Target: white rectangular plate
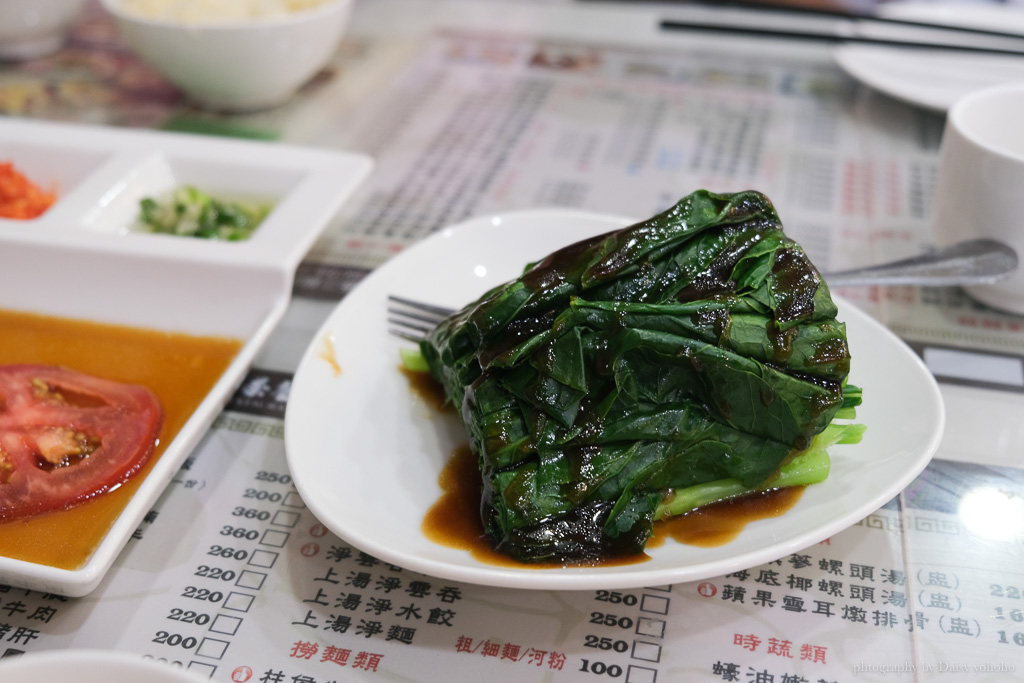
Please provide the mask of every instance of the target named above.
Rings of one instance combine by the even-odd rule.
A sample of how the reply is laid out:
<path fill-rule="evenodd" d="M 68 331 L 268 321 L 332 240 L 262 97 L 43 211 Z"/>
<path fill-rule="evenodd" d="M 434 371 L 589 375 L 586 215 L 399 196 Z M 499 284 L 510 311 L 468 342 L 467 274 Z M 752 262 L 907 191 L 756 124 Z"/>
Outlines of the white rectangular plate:
<path fill-rule="evenodd" d="M 297 264 L 373 165 L 370 159 L 361 155 L 310 149 L 274 143 L 0 118 L 0 162 L 11 162 L 35 183 L 58 194 L 57 202 L 35 220 L 0 220 L 0 309 L 197 335 L 230 337 L 244 341 L 238 356 L 164 452 L 86 565 L 72 571 L 0 557 L 0 583 L 72 596 L 86 595 L 96 587 L 140 522 L 238 386 L 252 360 L 286 310 Z M 158 195 L 191 183 L 215 196 L 259 198 L 275 206 L 248 240 L 231 243 L 131 231 L 141 197 Z"/>

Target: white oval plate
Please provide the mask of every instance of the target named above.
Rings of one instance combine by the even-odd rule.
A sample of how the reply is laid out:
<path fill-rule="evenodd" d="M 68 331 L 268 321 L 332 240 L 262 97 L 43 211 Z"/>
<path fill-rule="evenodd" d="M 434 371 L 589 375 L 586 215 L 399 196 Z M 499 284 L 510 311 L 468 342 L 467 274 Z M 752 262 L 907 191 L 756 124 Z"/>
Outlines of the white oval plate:
<path fill-rule="evenodd" d="M 34 683 L 161 683 L 200 683 L 207 679 L 195 673 L 145 659 L 138 655 L 121 652 L 97 650 L 64 650 L 62 651 L 33 653 L 0 660 L 0 679 L 7 681 L 22 681 Z"/>
<path fill-rule="evenodd" d="M 475 584 L 536 589 L 628 588 L 689 581 L 715 576 L 768 562 L 818 542 L 862 519 L 891 499 L 919 474 L 936 450 L 944 427 L 944 411 L 937 384 L 915 354 L 886 328 L 846 302 L 838 301 L 854 357 L 850 381 L 864 388 L 865 401 L 856 418 L 869 426 L 862 443 L 832 448 L 833 470 L 827 482 L 807 488 L 797 505 L 782 517 L 752 523 L 733 541 L 720 547 L 700 548 L 670 542 L 649 551 L 649 561 L 616 567 L 542 569 L 492 566 L 478 562 L 466 552 L 435 544 L 421 533 L 421 520 L 442 493 L 436 479 L 451 454 L 467 441 L 456 416 L 439 414 L 415 396 L 400 369 L 399 348 L 410 343 L 387 334 L 386 297 L 393 294 L 454 307 L 465 305 L 491 287 L 516 277 L 524 266 L 571 242 L 629 224 L 630 219 L 566 211 L 530 211 L 479 218 L 434 234 L 381 266 L 347 295 L 318 332 L 301 361 L 291 391 L 285 421 L 287 457 L 296 486 L 311 511 L 340 538 L 382 560 L 432 576 Z"/>
<path fill-rule="evenodd" d="M 957 100 L 975 90 L 998 84 L 1024 80 L 1024 61 L 1020 57 L 951 51 L 915 49 L 848 44 L 834 50 L 834 57 L 841 68 L 854 78 L 875 89 L 897 99 L 943 113 Z M 1024 8 L 1014 6 L 921 2 L 914 1 L 880 5 L 879 14 L 887 18 L 943 24 L 1024 34 Z"/>

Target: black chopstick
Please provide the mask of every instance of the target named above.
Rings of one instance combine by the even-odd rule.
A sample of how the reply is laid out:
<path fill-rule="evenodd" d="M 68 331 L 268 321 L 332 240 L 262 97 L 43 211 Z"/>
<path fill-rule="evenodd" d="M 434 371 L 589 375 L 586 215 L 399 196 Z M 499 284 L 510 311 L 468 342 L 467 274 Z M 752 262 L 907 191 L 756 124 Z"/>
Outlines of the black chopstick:
<path fill-rule="evenodd" d="M 676 0 L 670 0 L 665 4 L 715 9 L 749 10 L 769 14 L 776 14 L 810 18 L 828 19 L 866 25 L 874 24 L 912 28 L 930 31 L 944 31 L 961 33 L 970 35 L 994 37 L 1024 41 L 1024 34 L 985 28 L 923 21 L 882 16 L 874 13 L 824 9 L 782 4 L 771 4 L 738 0 L 727 2 L 716 2 L 696 0 L 692 2 L 680 2 Z"/>
<path fill-rule="evenodd" d="M 652 4 L 681 9 L 699 8 L 708 12 L 730 10 L 751 11 L 765 17 L 773 15 L 832 21 L 834 30 L 810 29 L 781 29 L 732 23 L 736 17 L 725 17 L 720 21 L 711 21 L 706 19 L 666 18 L 659 23 L 663 30 L 699 30 L 755 36 L 772 36 L 782 38 L 816 40 L 898 47 L 941 49 L 992 54 L 1017 55 L 1024 54 L 1024 34 L 984 28 L 881 16 L 874 13 L 815 8 L 752 0 L 646 0 Z M 986 37 L 1021 41 L 1021 48 L 993 47 L 924 39 L 875 38 L 859 35 L 854 32 L 873 25 L 909 28 L 927 32 L 959 33 L 967 36 Z M 840 31 L 838 26 L 853 26 L 853 31 Z M 610 0 L 577 0 L 581 2 L 602 3 Z"/>
<path fill-rule="evenodd" d="M 922 41 L 879 38 L 855 35 L 842 35 L 837 32 L 807 31 L 774 28 L 762 26 L 752 26 L 680 19 L 667 19 L 659 22 L 660 29 L 667 31 L 687 30 L 751 36 L 824 41 L 848 44 L 859 44 L 894 47 L 959 51 L 976 53 L 1024 56 L 1024 41 L 1021 49 L 1000 48 L 922 40 Z M 1016 38 L 1024 39 L 1019 34 Z"/>

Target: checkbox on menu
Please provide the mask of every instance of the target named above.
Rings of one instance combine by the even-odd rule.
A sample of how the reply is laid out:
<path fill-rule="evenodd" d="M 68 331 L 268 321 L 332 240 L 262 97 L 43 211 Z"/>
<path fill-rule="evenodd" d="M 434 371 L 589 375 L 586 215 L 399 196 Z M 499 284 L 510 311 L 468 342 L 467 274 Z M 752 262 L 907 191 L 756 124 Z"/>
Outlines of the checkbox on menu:
<path fill-rule="evenodd" d="M 648 668 L 631 665 L 627 668 L 626 683 L 655 683 L 657 676 L 657 670 Z"/>
<path fill-rule="evenodd" d="M 281 505 L 286 507 L 299 508 L 303 508 L 306 506 L 297 492 L 288 492 L 286 495 Z"/>
<path fill-rule="evenodd" d="M 665 628 L 666 622 L 662 619 L 647 617 L 639 617 L 637 621 L 637 625 L 635 631 L 638 635 L 651 636 L 660 638 L 664 637 Z"/>
<path fill-rule="evenodd" d="M 276 547 L 283 547 L 287 541 L 290 535 L 288 532 L 285 532 L 273 530 L 268 530 L 264 532 L 260 542 L 261 545 Z"/>
<path fill-rule="evenodd" d="M 215 618 L 209 629 L 212 632 L 227 635 L 235 635 L 243 621 L 241 618 L 222 614 L 218 614 Z"/>
<path fill-rule="evenodd" d="M 656 643 L 638 640 L 633 642 L 633 646 L 631 656 L 632 658 L 656 663 L 660 661 L 661 651 L 661 646 Z"/>
<path fill-rule="evenodd" d="M 224 609 L 235 611 L 246 612 L 250 609 L 254 600 L 254 596 L 247 594 L 230 592 L 226 598 L 223 604 Z"/>
<path fill-rule="evenodd" d="M 215 659 L 221 659 L 224 655 L 230 643 L 227 641 L 211 638 L 205 638 L 200 642 L 195 655 Z"/>
<path fill-rule="evenodd" d="M 668 613 L 669 599 L 664 597 L 644 594 L 641 600 L 640 610 L 644 612 L 656 613 L 664 615 Z"/>
<path fill-rule="evenodd" d="M 269 569 L 273 567 L 280 554 L 272 551 L 259 550 L 255 550 L 247 563 L 252 566 Z"/>
<path fill-rule="evenodd" d="M 259 590 L 262 586 L 267 577 L 267 574 L 248 570 L 243 570 L 234 584 L 239 587 L 248 589 Z"/>
<path fill-rule="evenodd" d="M 295 527 L 301 517 L 300 513 L 284 511 L 277 511 L 270 523 L 276 526 L 283 526 L 291 528 Z"/>
<path fill-rule="evenodd" d="M 202 677 L 207 678 L 211 678 L 216 670 L 217 666 L 206 663 L 193 661 L 188 664 L 187 669 L 192 672 L 195 672 Z"/>

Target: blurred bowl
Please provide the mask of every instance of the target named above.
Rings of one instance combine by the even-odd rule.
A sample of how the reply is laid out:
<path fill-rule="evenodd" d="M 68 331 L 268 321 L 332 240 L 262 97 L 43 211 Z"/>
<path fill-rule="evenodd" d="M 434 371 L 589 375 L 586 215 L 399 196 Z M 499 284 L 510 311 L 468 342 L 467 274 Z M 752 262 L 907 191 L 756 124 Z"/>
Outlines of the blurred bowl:
<path fill-rule="evenodd" d="M 122 37 L 137 54 L 196 103 L 206 108 L 227 111 L 253 111 L 282 104 L 317 73 L 332 57 L 348 23 L 353 0 L 329 0 L 310 8 L 281 15 L 234 19 L 189 17 L 153 18 L 133 12 L 125 0 L 102 0 L 104 8 L 114 17 Z"/>
<path fill-rule="evenodd" d="M 72 649 L 30 653 L 0 660 L 0 679 L 20 683 L 140 683 L 203 683 L 209 679 L 194 672 L 143 658 L 139 655 L 123 652 L 86 649 Z"/>
<path fill-rule="evenodd" d="M 70 27 L 82 12 L 86 0 L 0 0 L 0 60 L 24 60 L 37 58 L 54 53 L 64 45 Z"/>

